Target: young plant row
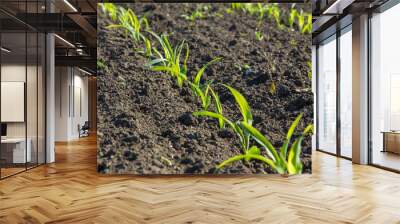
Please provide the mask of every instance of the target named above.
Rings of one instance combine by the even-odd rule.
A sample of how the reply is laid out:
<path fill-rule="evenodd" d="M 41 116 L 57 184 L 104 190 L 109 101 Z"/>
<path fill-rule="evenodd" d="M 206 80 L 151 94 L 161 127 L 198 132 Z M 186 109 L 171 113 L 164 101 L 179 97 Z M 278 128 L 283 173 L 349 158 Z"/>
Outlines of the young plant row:
<path fill-rule="evenodd" d="M 231 8 L 232 10 L 228 10 L 229 13 L 233 10 L 240 11 L 245 12 L 257 16 L 260 21 L 266 18 L 274 20 L 278 27 L 281 28 L 285 25 L 291 29 L 297 28 L 300 32 L 308 34 L 312 32 L 312 14 L 304 12 L 303 10 L 299 10 L 295 8 L 295 5 L 292 6 L 288 13 L 284 13 L 276 3 L 272 4 L 254 3 L 231 3 Z"/>
<path fill-rule="evenodd" d="M 155 54 L 146 54 L 149 61 L 145 66 L 154 71 L 163 72 L 171 76 L 176 80 L 178 87 L 188 86 L 191 90 L 192 95 L 198 98 L 203 110 L 192 113 L 196 116 L 206 117 L 217 121 L 219 129 L 227 128 L 231 129 L 238 137 L 241 147 L 241 153 L 225 160 L 216 166 L 218 170 L 236 161 L 242 161 L 249 162 L 255 160 L 263 162 L 269 166 L 279 174 L 300 174 L 302 171 L 302 163 L 300 157 L 301 151 L 301 144 L 305 136 L 311 133 L 313 127 L 310 123 L 299 136 L 292 142 L 292 136 L 298 124 L 302 117 L 302 113 L 297 117 L 290 127 L 283 144 L 278 151 L 267 138 L 258 129 L 253 126 L 253 118 L 249 104 L 244 96 L 237 89 L 225 84 L 218 84 L 230 91 L 242 116 L 242 120 L 234 121 L 227 118 L 223 113 L 223 107 L 218 94 L 214 89 L 213 84 L 213 80 L 203 81 L 201 80 L 204 73 L 209 66 L 223 59 L 218 57 L 206 63 L 196 72 L 194 77 L 190 78 L 187 64 L 190 54 L 189 44 L 182 40 L 175 47 L 170 42 L 168 36 L 164 34 L 160 36 L 149 29 L 147 21 L 138 19 L 131 9 L 120 9 L 123 7 L 116 7 L 111 3 L 103 3 L 103 12 L 109 16 L 113 21 L 119 21 L 119 24 L 109 26 L 109 28 L 118 28 L 123 29 L 126 33 L 126 37 L 130 37 L 135 42 L 141 42 L 145 44 L 145 49 L 151 49 Z M 141 32 L 141 23 L 146 24 L 145 32 L 149 34 L 159 44 L 159 49 L 145 42 L 150 42 L 150 38 L 146 38 Z M 210 105 L 215 106 L 210 110 Z M 261 153 L 263 148 L 266 153 Z"/>
<path fill-rule="evenodd" d="M 152 55 L 152 46 L 150 40 L 143 35 L 141 31 L 145 31 L 149 30 L 149 25 L 147 19 L 144 17 L 140 18 L 130 9 L 126 9 L 123 7 L 117 6 L 112 3 L 100 3 L 101 11 L 110 18 L 113 22 L 113 24 L 107 26 L 108 29 L 122 29 L 124 32 L 126 38 L 130 37 L 130 38 L 135 44 L 139 44 L 143 43 L 145 44 L 143 52 L 144 52 L 148 58 Z"/>

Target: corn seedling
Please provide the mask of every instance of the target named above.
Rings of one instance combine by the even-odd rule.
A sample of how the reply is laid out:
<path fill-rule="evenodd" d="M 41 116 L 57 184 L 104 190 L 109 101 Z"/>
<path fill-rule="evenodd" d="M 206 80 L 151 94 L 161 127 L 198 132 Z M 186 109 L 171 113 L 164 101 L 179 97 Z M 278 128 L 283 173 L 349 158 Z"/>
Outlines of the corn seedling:
<path fill-rule="evenodd" d="M 274 20 L 278 27 L 278 28 L 282 29 L 285 24 L 286 26 L 286 20 L 289 28 L 293 29 L 296 24 L 298 29 L 301 33 L 312 33 L 312 16 L 310 13 L 306 13 L 302 11 L 299 12 L 293 5 L 289 11 L 288 16 L 285 12 L 285 17 L 287 16 L 287 19 L 284 19 L 285 23 L 282 23 L 284 15 L 280 8 L 276 3 L 272 4 L 267 4 L 259 3 L 255 4 L 251 3 L 232 3 L 230 8 L 225 9 L 229 14 L 236 10 L 248 13 L 251 15 L 257 15 L 260 22 L 267 14 L 269 19 Z"/>
<path fill-rule="evenodd" d="M 187 20 L 192 21 L 198 20 L 196 19 L 201 19 L 205 18 L 205 16 L 202 11 L 198 8 L 189 15 L 183 15 L 181 16 Z"/>
<path fill-rule="evenodd" d="M 293 28 L 294 23 L 298 13 L 296 9 L 295 8 L 291 8 L 290 11 L 288 19 L 288 24 L 290 28 Z"/>
<path fill-rule="evenodd" d="M 244 3 L 244 9 L 245 13 L 246 11 L 251 15 L 255 15 L 259 13 L 259 9 L 256 5 L 255 7 L 254 4 L 250 3 Z"/>
<path fill-rule="evenodd" d="M 249 155 L 253 154 L 255 150 L 254 147 L 249 147 L 250 138 L 250 134 L 242 128 L 241 123 L 245 123 L 251 126 L 253 121 L 253 118 L 249 104 L 245 98 L 240 92 L 233 88 L 227 85 L 224 85 L 231 93 L 234 97 L 237 105 L 242 115 L 242 121 L 233 122 L 228 119 L 221 114 L 208 111 L 202 111 L 194 112 L 194 116 L 203 116 L 221 120 L 225 123 L 236 133 L 239 138 L 243 154 L 244 155 Z M 217 166 L 218 170 L 219 169 L 232 162 L 246 158 L 239 156 L 235 156 L 226 160 Z"/>
<path fill-rule="evenodd" d="M 312 14 L 308 14 L 308 12 L 304 17 L 308 18 L 307 19 L 307 23 L 306 24 L 301 31 L 301 33 L 311 33 L 312 31 Z"/>
<path fill-rule="evenodd" d="M 233 14 L 234 10 L 230 8 L 226 8 L 225 10 L 227 14 Z"/>
<path fill-rule="evenodd" d="M 267 5 L 264 5 L 260 3 L 257 3 L 257 7 L 256 5 L 258 14 L 258 19 L 261 20 L 263 19 L 268 10 L 268 9 Z"/>
<path fill-rule="evenodd" d="M 164 35 L 159 36 L 151 31 L 147 31 L 151 34 L 158 40 L 162 48 L 164 54 L 162 54 L 157 50 L 153 47 L 153 51 L 160 57 L 151 61 L 146 65 L 154 71 L 162 71 L 168 73 L 175 78 L 176 78 L 178 86 L 182 88 L 184 80 L 187 80 L 187 62 L 189 55 L 189 49 L 188 45 L 184 40 L 179 43 L 174 49 L 168 40 L 168 36 Z M 184 48 L 186 49 L 186 52 L 182 66 L 181 63 L 181 55 Z"/>
<path fill-rule="evenodd" d="M 302 10 L 301 12 L 297 14 L 297 23 L 299 31 L 302 31 L 304 27 L 305 23 L 305 20 L 304 13 Z"/>
<path fill-rule="evenodd" d="M 259 20 L 261 20 L 263 19 L 265 14 L 268 10 L 268 5 L 264 5 L 261 3 L 254 4 L 252 3 L 232 3 L 231 6 L 231 10 L 236 10 L 244 12 L 248 12 L 251 15 L 257 15 Z"/>
<path fill-rule="evenodd" d="M 110 29 L 113 28 L 120 28 L 124 29 L 125 33 L 125 37 L 128 37 L 129 34 L 136 43 L 142 39 L 144 39 L 142 34 L 141 33 L 141 28 L 143 28 L 142 25 L 144 25 L 145 29 L 148 29 L 148 22 L 146 18 L 144 17 L 140 19 L 138 18 L 134 12 L 130 9 L 126 10 L 125 8 L 121 7 L 119 9 L 118 19 L 119 23 L 117 24 L 113 24 L 106 27 Z"/>
<path fill-rule="evenodd" d="M 112 3 L 100 3 L 100 6 L 104 14 L 108 15 L 114 22 L 117 18 L 117 14 L 118 10 L 116 6 Z"/>
<path fill-rule="evenodd" d="M 282 168 L 280 162 L 278 167 L 274 160 L 267 157 L 262 156 L 260 149 L 256 146 L 250 146 L 250 136 L 251 132 L 243 128 L 248 127 L 246 128 L 252 127 L 252 123 L 253 119 L 252 117 L 251 110 L 245 98 L 236 90 L 228 85 L 223 85 L 228 88 L 235 99 L 243 118 L 242 121 L 233 122 L 223 116 L 223 115 L 212 112 L 206 111 L 201 111 L 193 113 L 197 116 L 205 116 L 222 120 L 229 125 L 230 128 L 238 135 L 242 149 L 243 154 L 236 155 L 224 161 L 215 167 L 219 170 L 227 165 L 236 161 L 244 160 L 248 162 L 252 160 L 259 160 L 264 162 L 268 164 L 280 173 L 284 174 L 285 170 Z M 272 158 L 279 158 L 278 154 L 275 149 L 274 155 L 271 155 Z M 246 124 L 246 126 L 243 125 Z"/>
<path fill-rule="evenodd" d="M 97 67 L 98 71 L 100 69 L 105 69 L 106 67 L 103 61 L 99 59 L 97 59 Z"/>
<path fill-rule="evenodd" d="M 305 128 L 300 136 L 296 138 L 289 148 L 291 141 L 292 136 L 299 122 L 302 117 L 301 113 L 295 120 L 290 127 L 287 133 L 286 138 L 283 144 L 280 148 L 279 154 L 270 141 L 255 128 L 245 122 L 242 122 L 241 125 L 246 132 L 250 133 L 253 139 L 261 145 L 266 150 L 267 156 L 265 157 L 259 154 L 256 158 L 254 154 L 251 158 L 257 159 L 266 163 L 272 167 L 276 171 L 280 174 L 301 174 L 302 170 L 302 163 L 300 157 L 301 151 L 301 144 L 305 136 L 312 132 L 313 127 L 312 123 Z"/>
<path fill-rule="evenodd" d="M 258 41 L 260 41 L 264 38 L 263 33 L 259 31 L 255 31 L 255 36 Z"/>
<path fill-rule="evenodd" d="M 272 16 L 274 19 L 279 28 L 281 28 L 281 15 L 280 10 L 278 6 L 274 5 L 274 7 L 272 7 Z"/>
<path fill-rule="evenodd" d="M 245 4 L 243 3 L 231 3 L 231 8 L 234 10 L 240 10 L 245 11 Z"/>
<path fill-rule="evenodd" d="M 201 84 L 201 78 L 203 75 L 207 67 L 212 64 L 222 59 L 218 57 L 205 64 L 197 73 L 193 81 L 194 82 L 188 82 L 190 87 L 195 95 L 198 96 L 201 102 L 202 108 L 203 110 L 207 110 L 211 102 L 211 97 L 209 93 L 211 86 L 212 81 L 209 81 L 204 84 Z"/>

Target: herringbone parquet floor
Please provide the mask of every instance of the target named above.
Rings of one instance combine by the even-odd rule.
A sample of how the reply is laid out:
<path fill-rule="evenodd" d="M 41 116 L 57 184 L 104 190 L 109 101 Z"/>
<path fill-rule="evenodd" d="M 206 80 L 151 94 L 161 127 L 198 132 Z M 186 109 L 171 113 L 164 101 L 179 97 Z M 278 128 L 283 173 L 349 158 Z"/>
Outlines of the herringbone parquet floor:
<path fill-rule="evenodd" d="M 164 223 L 168 224 L 191 223 L 210 223 L 214 224 L 235 223 L 364 223 L 378 224 L 400 223 L 400 175 L 371 167 L 354 165 L 350 162 L 317 152 L 313 156 L 313 174 L 285 178 L 278 176 L 195 177 L 155 177 L 111 176 L 97 175 L 96 170 L 96 139 L 92 137 L 81 141 L 57 145 L 57 163 L 40 167 L 10 178 L 0 181 L 0 223 L 119 223 Z"/>

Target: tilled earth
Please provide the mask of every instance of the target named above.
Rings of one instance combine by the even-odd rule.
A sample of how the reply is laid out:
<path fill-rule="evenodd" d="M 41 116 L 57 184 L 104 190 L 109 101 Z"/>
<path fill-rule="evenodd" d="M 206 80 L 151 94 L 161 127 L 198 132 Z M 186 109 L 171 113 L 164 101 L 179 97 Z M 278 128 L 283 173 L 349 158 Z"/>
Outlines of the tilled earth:
<path fill-rule="evenodd" d="M 216 171 L 215 166 L 226 159 L 241 152 L 237 136 L 228 129 L 219 130 L 216 120 L 194 117 L 191 113 L 201 109 L 198 100 L 190 94 L 190 90 L 186 87 L 179 89 L 174 80 L 166 74 L 151 71 L 143 66 L 149 61 L 120 30 L 105 28 L 112 22 L 100 12 L 98 19 L 98 56 L 107 67 L 98 71 L 98 171 L 102 173 L 145 174 L 210 174 L 214 173 L 245 174 L 274 173 L 269 167 L 258 161 L 244 162 L 240 161 Z M 174 46 L 182 40 L 189 42 L 190 52 L 188 63 L 190 80 L 201 66 L 215 57 L 223 57 L 222 61 L 212 65 L 206 70 L 203 80 L 212 80 L 224 106 L 224 114 L 232 120 L 239 120 L 241 116 L 233 98 L 227 90 L 216 83 L 225 83 L 239 90 L 248 99 L 254 118 L 254 126 L 267 136 L 276 147 L 280 147 L 291 123 L 299 113 L 305 113 L 297 131 L 298 133 L 308 124 L 313 122 L 313 99 L 308 63 L 311 59 L 311 35 L 286 28 L 278 28 L 272 20 L 266 18 L 261 25 L 256 17 L 240 12 L 228 14 L 224 11 L 230 4 L 214 4 L 207 12 L 206 17 L 195 21 L 188 21 L 181 16 L 189 14 L 202 4 L 168 4 L 137 3 L 123 5 L 132 9 L 139 16 L 146 16 L 153 31 L 159 34 L 166 33 Z M 302 160 L 304 164 L 303 173 L 311 173 L 311 137 L 307 137 L 303 143 Z M 255 38 L 255 29 L 263 32 L 264 38 L 260 41 Z"/>

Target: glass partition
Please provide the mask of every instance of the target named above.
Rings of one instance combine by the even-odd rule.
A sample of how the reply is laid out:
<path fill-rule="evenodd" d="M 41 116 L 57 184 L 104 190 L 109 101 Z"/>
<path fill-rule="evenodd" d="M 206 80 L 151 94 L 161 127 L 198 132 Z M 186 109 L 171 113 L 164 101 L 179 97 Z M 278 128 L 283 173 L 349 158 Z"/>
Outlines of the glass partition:
<path fill-rule="evenodd" d="M 28 169 L 37 165 L 38 155 L 38 141 L 37 137 L 38 131 L 38 106 L 38 87 L 37 89 L 38 79 L 38 47 L 37 49 L 38 41 L 38 36 L 36 32 L 27 32 L 27 50 L 28 54 L 27 69 L 27 96 L 26 100 L 27 126 L 27 141 L 28 145 L 27 150 L 30 151 L 30 157 L 28 161 L 27 165 Z"/>
<path fill-rule="evenodd" d="M 400 29 L 397 22 L 400 21 L 400 6 L 399 4 L 381 13 L 373 15 L 371 19 L 371 76 L 370 119 L 371 123 L 370 128 L 370 136 L 372 141 L 370 154 L 372 164 L 400 171 L 400 102 L 398 97 L 400 94 L 400 65 L 398 55 L 400 51 L 400 46 L 399 42 L 400 36 Z"/>
<path fill-rule="evenodd" d="M 1 179 L 37 166 L 37 165 L 45 163 L 45 66 L 46 53 L 45 50 L 46 39 L 44 34 L 32 27 L 22 22 L 17 20 L 10 15 L 0 12 L 0 45 L 1 49 L 0 66 L 0 91 L 1 95 L 0 100 L 0 112 L 1 133 L 0 156 L 0 177 Z M 16 12 L 20 17 L 24 12 L 32 13 L 36 13 L 43 9 L 44 1 L 21 1 L 7 2 L 1 1 L 0 6 L 15 6 Z"/>
<path fill-rule="evenodd" d="M 15 32 L 5 33 L 3 32 L 1 36 L 2 55 L 1 60 L 1 109 L 1 124 L 2 128 L 1 145 L 2 171 L 1 172 L 3 178 L 25 170 L 26 168 L 26 162 L 30 162 L 31 157 L 31 153 L 26 136 L 27 131 L 26 118 L 26 92 L 27 88 L 26 83 L 27 73 L 26 58 L 27 60 L 26 36 L 26 32 Z"/>
<path fill-rule="evenodd" d="M 336 134 L 337 130 L 336 119 L 336 79 L 337 75 L 336 70 L 336 36 L 333 36 L 323 43 L 319 44 L 318 51 L 318 89 L 318 127 L 317 129 L 318 133 L 318 149 L 327 152 L 336 154 Z"/>
<path fill-rule="evenodd" d="M 352 156 L 352 37 L 351 26 L 349 26 L 342 31 L 340 38 L 340 103 L 340 155 L 349 158 L 353 157 Z"/>
<path fill-rule="evenodd" d="M 38 131 L 37 136 L 37 144 L 38 152 L 37 161 L 39 165 L 45 163 L 46 155 L 45 146 L 45 103 L 46 95 L 45 97 L 46 92 L 45 90 L 46 86 L 45 82 L 46 80 L 45 76 L 46 54 L 45 49 L 46 41 L 44 33 L 38 33 L 38 63 L 37 67 L 38 71 L 37 78 L 37 102 L 38 100 L 37 109 L 37 127 Z"/>

